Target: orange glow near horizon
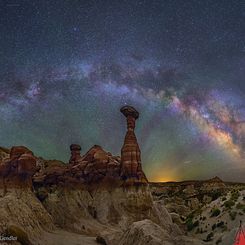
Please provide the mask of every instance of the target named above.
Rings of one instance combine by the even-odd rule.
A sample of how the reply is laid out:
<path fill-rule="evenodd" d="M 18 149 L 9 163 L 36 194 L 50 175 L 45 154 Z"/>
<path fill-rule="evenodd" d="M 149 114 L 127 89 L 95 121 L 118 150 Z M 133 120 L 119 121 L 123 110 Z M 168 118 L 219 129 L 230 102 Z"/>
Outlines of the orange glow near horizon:
<path fill-rule="evenodd" d="M 179 180 L 168 178 L 170 177 L 160 177 L 162 178 L 151 180 L 149 181 L 152 182 L 175 182 Z"/>
<path fill-rule="evenodd" d="M 159 170 L 155 172 L 150 175 L 149 176 L 148 180 L 151 182 L 167 182 L 176 181 L 180 181 L 179 175 L 178 177 L 177 174 L 173 169 L 162 169 L 160 170 Z"/>

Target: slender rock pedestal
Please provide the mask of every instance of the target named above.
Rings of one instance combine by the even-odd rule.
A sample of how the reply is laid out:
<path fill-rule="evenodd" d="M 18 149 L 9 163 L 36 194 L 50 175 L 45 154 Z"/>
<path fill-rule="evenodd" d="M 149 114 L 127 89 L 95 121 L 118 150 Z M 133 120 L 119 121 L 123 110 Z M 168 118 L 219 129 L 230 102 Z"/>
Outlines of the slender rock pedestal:
<path fill-rule="evenodd" d="M 134 132 L 135 126 L 135 122 L 138 118 L 139 116 L 139 112 L 134 108 L 130 106 L 123 106 L 120 111 L 126 117 L 127 121 L 127 131 L 122 149 L 121 150 L 121 177 L 125 180 L 131 182 L 141 182 L 146 183 L 148 182 L 146 177 L 143 171 L 142 172 L 141 159 L 141 154 L 137 139 Z"/>

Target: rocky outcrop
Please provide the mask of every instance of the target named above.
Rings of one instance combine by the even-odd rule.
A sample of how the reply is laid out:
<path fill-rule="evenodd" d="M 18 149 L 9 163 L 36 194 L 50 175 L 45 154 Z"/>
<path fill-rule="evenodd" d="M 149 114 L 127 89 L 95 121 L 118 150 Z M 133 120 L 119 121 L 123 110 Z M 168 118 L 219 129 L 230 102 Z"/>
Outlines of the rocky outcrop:
<path fill-rule="evenodd" d="M 135 121 L 138 119 L 139 115 L 138 111 L 134 108 L 130 106 L 124 106 L 120 110 L 126 118 L 127 120 L 127 131 L 122 149 L 121 150 L 121 174 L 122 178 L 126 180 L 128 182 L 136 182 L 138 181 L 142 183 L 146 183 L 148 182 L 146 177 L 142 170 L 141 159 L 141 154 L 137 139 L 134 132 L 135 126 Z"/>
<path fill-rule="evenodd" d="M 69 163 L 75 165 L 73 164 L 77 164 L 81 161 L 81 157 L 82 158 L 80 154 L 81 148 L 81 146 L 76 144 L 72 144 L 71 146 L 70 144 L 71 156 L 69 162 Z"/>
<path fill-rule="evenodd" d="M 75 190 L 57 189 L 49 192 L 47 198 L 43 201 L 43 205 L 52 216 L 54 218 L 55 224 L 67 230 L 78 232 L 83 232 L 92 235 L 99 235 L 109 245 L 114 245 L 119 243 L 121 237 L 128 228 L 131 225 L 135 222 L 146 219 L 159 226 L 166 233 L 170 234 L 174 237 L 184 236 L 177 225 L 173 223 L 170 215 L 165 208 L 163 202 L 154 202 L 147 186 L 132 186 L 124 188 L 116 188 L 110 189 L 98 187 L 92 191 L 82 190 Z"/>
<path fill-rule="evenodd" d="M 146 188 L 128 187 L 127 189 L 117 188 L 110 189 L 97 187 L 96 189 L 90 190 L 80 189 L 68 190 L 61 188 L 49 192 L 43 203 L 43 204 L 50 214 L 54 217 L 55 223 L 62 227 L 69 229 L 76 230 L 77 232 L 84 231 L 95 233 L 98 228 L 98 224 L 106 226 L 116 226 L 124 229 L 133 222 L 147 217 L 156 221 L 159 222 L 157 211 L 153 206 L 153 201 L 149 192 Z"/>
<path fill-rule="evenodd" d="M 121 108 L 121 112 L 127 117 L 127 131 L 121 153 L 121 158 L 118 156 L 112 156 L 111 152 L 106 152 L 101 146 L 95 145 L 83 156 L 80 155 L 81 148 L 80 145 L 74 144 L 70 145 L 71 155 L 68 165 L 61 164 L 50 168 L 49 166 L 40 169 L 40 171 L 34 176 L 33 180 L 35 185 L 43 186 L 52 185 L 67 186 L 101 185 L 110 185 L 116 187 L 124 185 L 147 184 L 147 179 L 142 169 L 140 151 L 134 131 L 135 125 L 135 120 L 138 118 L 139 114 L 133 107 L 126 106 Z"/>
<path fill-rule="evenodd" d="M 45 230 L 52 231 L 55 227 L 53 223 L 52 218 L 39 201 L 31 190 L 27 189 L 13 188 L 8 188 L 7 192 L 3 193 L 0 189 L 0 234 L 12 233 L 13 228 L 18 231 L 21 230 L 23 234 L 27 234 L 27 239 L 31 241 L 36 241 L 32 244 L 44 244 L 40 241 Z M 21 239 L 22 234 L 18 234 L 20 235 L 19 239 Z M 31 244 L 33 243 L 23 243 L 24 244 Z M 14 234 L 8 234 L 11 235 L 16 235 Z"/>
<path fill-rule="evenodd" d="M 177 237 L 175 233 L 171 233 L 155 223 L 149 220 L 145 219 L 137 222 L 134 222 L 127 230 L 120 239 L 119 244 L 120 245 L 135 245 L 133 244 L 142 245 L 180 245 L 178 244 L 185 245 L 200 245 L 205 244 L 199 240 L 194 239 L 179 235 Z"/>
<path fill-rule="evenodd" d="M 83 172 L 84 179 L 88 182 L 95 182 L 101 181 L 105 182 L 111 180 L 117 181 L 120 180 L 120 167 L 121 161 L 120 157 L 116 156 L 111 156 L 113 155 L 109 152 L 104 151 L 102 147 L 97 145 L 95 145 L 82 157 L 82 161 L 81 168 Z"/>
<path fill-rule="evenodd" d="M 61 162 L 47 161 L 46 160 L 46 164 L 41 164 L 42 168 L 37 172 L 33 178 L 34 186 L 48 186 L 73 187 L 78 186 L 83 187 L 93 185 L 103 184 L 106 185 L 112 182 L 117 185 L 121 185 L 122 183 L 120 176 L 120 157 L 114 156 L 110 153 L 103 150 L 103 148 L 95 144 L 84 156 L 80 156 L 79 150 L 77 150 L 80 146 L 76 145 L 75 151 L 74 149 L 74 145 L 71 145 L 72 152 L 70 162 L 70 164 L 65 164 Z"/>
<path fill-rule="evenodd" d="M 132 224 L 123 235 L 120 242 L 119 241 L 119 245 L 132 245 L 137 244 L 142 245 L 146 244 L 153 245 L 161 245 L 163 244 L 170 245 L 174 244 L 169 242 L 170 238 L 170 237 L 169 233 L 165 230 L 164 230 L 158 225 L 149 220 L 145 220 L 139 221 Z"/>
<path fill-rule="evenodd" d="M 54 160 L 46 160 L 39 158 L 37 162 L 39 170 L 37 171 L 33 177 L 33 182 L 34 188 L 37 187 L 47 186 L 58 185 L 63 186 L 66 182 L 64 181 L 65 177 L 65 173 L 69 172 L 68 167 L 68 165 L 60 161 Z"/>
<path fill-rule="evenodd" d="M 219 177 L 215 176 L 214 178 L 204 181 L 203 180 L 203 184 L 202 189 L 205 190 L 211 190 L 224 189 L 225 188 L 225 184 Z"/>
<path fill-rule="evenodd" d="M 10 150 L 6 148 L 2 147 L 0 147 L 0 163 L 7 158 L 9 158 Z"/>
<path fill-rule="evenodd" d="M 9 158 L 5 158 L 0 164 L 0 184 L 3 189 L 14 187 L 21 188 L 27 187 L 31 188 L 32 186 L 32 177 L 34 174 L 36 170 L 36 159 L 32 152 L 27 148 L 22 146 L 11 147 Z"/>

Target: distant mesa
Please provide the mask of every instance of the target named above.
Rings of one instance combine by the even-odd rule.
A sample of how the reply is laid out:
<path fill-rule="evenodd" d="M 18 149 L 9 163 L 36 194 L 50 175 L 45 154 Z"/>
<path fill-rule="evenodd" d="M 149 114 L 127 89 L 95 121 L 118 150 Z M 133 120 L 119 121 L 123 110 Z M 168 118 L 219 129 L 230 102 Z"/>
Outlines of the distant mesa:
<path fill-rule="evenodd" d="M 215 177 L 208 180 L 207 181 L 207 182 L 212 183 L 223 183 L 223 181 L 217 176 L 215 176 Z"/>
<path fill-rule="evenodd" d="M 203 184 L 204 188 L 209 189 L 217 189 L 224 188 L 225 186 L 225 184 L 219 177 L 215 176 L 215 177 L 205 181 L 203 181 Z"/>

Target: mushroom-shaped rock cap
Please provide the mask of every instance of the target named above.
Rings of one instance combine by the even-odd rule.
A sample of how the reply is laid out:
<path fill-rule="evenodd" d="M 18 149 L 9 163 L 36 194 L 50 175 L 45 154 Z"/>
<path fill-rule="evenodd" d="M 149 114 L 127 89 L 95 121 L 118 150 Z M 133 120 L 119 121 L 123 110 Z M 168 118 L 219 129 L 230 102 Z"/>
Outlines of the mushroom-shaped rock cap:
<path fill-rule="evenodd" d="M 130 116 L 135 117 L 133 118 L 138 119 L 139 115 L 139 113 L 134 107 L 130 106 L 124 106 L 120 109 L 121 113 L 123 113 L 125 117 Z"/>
<path fill-rule="evenodd" d="M 81 151 L 81 146 L 77 144 L 71 144 L 70 146 L 70 150 L 73 151 Z"/>

